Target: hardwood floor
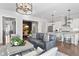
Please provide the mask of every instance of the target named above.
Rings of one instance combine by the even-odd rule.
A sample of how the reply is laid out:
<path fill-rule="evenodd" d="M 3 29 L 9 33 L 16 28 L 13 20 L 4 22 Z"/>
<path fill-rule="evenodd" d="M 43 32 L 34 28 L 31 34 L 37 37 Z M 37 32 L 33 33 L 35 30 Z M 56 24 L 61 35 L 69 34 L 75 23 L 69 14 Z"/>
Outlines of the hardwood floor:
<path fill-rule="evenodd" d="M 58 50 L 70 56 L 79 56 L 79 46 L 76 46 L 72 44 L 62 43 L 64 42 L 57 41 L 57 44 Z"/>

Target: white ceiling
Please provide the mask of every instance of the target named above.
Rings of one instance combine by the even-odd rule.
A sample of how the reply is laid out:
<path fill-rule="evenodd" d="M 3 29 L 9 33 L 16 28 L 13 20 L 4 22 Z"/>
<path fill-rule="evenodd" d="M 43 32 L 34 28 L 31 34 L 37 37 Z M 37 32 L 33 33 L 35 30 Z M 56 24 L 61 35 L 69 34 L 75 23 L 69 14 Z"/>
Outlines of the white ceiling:
<path fill-rule="evenodd" d="M 58 17 L 59 18 L 63 16 L 67 15 L 67 10 L 70 9 L 71 9 L 71 14 L 73 17 L 77 16 L 75 17 L 79 17 L 79 3 L 33 3 L 32 6 L 32 16 L 33 16 L 45 19 L 50 20 L 51 18 L 52 13 L 53 14 L 56 16 L 53 16 L 57 18 Z M 16 11 L 16 3 L 0 3 L 0 9 L 3 9 L 11 11 Z"/>
<path fill-rule="evenodd" d="M 0 3 L 0 9 L 2 9 L 12 11 L 16 11 L 16 4 L 14 3 Z"/>

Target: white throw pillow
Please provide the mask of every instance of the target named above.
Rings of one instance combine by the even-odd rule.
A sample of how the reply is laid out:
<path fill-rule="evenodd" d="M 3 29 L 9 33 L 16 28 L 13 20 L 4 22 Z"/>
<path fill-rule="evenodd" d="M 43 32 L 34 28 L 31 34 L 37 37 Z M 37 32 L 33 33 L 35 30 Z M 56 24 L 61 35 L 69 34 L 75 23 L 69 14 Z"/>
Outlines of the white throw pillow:
<path fill-rule="evenodd" d="M 35 50 L 24 55 L 22 56 L 36 56 L 43 52 L 43 51 L 44 50 L 39 47 L 38 46 L 36 50 L 35 48 Z"/>
<path fill-rule="evenodd" d="M 34 33 L 33 35 L 32 33 L 32 38 L 36 38 L 36 33 Z"/>
<path fill-rule="evenodd" d="M 44 39 L 42 40 L 46 41 L 49 41 L 49 35 L 47 33 L 44 35 Z"/>
<path fill-rule="evenodd" d="M 44 50 L 42 48 L 38 47 L 37 46 L 37 50 L 36 50 L 38 54 L 42 53 Z"/>
<path fill-rule="evenodd" d="M 31 51 L 33 52 L 30 52 L 22 56 L 36 56 L 38 53 L 35 51 Z"/>
<path fill-rule="evenodd" d="M 35 50 L 23 55 L 24 56 L 36 56 L 43 52 L 43 49 L 39 47 L 38 46 L 36 50 L 35 48 Z"/>
<path fill-rule="evenodd" d="M 53 48 L 52 48 L 44 53 L 39 56 L 56 56 L 56 54 L 58 49 L 59 48 L 55 47 Z"/>

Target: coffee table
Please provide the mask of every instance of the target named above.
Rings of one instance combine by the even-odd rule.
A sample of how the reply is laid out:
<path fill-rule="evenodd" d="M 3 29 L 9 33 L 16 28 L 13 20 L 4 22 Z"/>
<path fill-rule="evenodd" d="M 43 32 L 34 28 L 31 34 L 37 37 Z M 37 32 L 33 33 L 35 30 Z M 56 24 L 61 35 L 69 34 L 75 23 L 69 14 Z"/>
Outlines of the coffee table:
<path fill-rule="evenodd" d="M 7 45 L 1 47 L 0 50 L 0 55 L 5 56 L 11 56 L 16 54 L 20 54 L 25 51 L 30 51 L 34 49 L 33 43 L 32 45 L 30 42 L 26 41 L 26 44 L 23 46 L 11 46 L 11 44 L 7 44 Z"/>

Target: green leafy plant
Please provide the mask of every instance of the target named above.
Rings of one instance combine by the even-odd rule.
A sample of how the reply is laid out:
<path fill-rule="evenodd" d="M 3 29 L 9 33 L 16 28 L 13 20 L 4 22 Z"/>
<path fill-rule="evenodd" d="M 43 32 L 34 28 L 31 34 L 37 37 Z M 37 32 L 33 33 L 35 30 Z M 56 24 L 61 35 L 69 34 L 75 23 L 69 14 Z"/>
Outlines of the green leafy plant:
<path fill-rule="evenodd" d="M 15 46 L 15 45 L 20 46 L 25 45 L 25 44 L 24 40 L 20 39 L 20 37 L 18 36 L 14 36 L 13 38 L 12 36 L 11 43 L 11 44 Z"/>

